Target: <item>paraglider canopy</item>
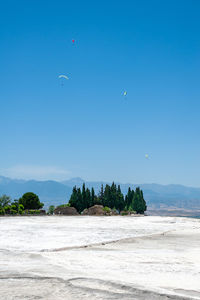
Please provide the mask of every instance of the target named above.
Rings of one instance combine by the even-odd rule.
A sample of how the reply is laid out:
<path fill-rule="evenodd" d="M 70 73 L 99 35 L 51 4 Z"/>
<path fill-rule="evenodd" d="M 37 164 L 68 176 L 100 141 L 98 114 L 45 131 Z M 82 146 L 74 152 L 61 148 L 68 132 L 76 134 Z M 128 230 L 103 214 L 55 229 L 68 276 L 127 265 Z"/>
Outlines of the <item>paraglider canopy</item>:
<path fill-rule="evenodd" d="M 124 91 L 123 95 L 126 96 L 127 95 L 127 91 Z"/>
<path fill-rule="evenodd" d="M 145 158 L 148 159 L 149 157 L 149 155 L 147 154 L 145 154 Z"/>
<path fill-rule="evenodd" d="M 59 80 L 60 78 L 61 86 L 64 86 L 64 81 L 69 79 L 66 75 L 62 74 L 58 76 Z"/>
<path fill-rule="evenodd" d="M 67 80 L 70 79 L 65 75 L 60 75 L 57 77 L 62 78 L 63 78 Z"/>
<path fill-rule="evenodd" d="M 75 43 L 75 41 L 76 40 L 72 39 L 72 43 Z"/>

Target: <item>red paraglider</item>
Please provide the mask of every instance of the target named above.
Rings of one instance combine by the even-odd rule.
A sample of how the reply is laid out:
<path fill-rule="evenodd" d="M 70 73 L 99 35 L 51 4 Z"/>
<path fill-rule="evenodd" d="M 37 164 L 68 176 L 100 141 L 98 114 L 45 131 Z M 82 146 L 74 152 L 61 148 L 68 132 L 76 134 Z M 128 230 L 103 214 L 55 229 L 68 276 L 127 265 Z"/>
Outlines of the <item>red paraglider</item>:
<path fill-rule="evenodd" d="M 73 38 L 72 41 L 73 45 L 75 42 L 75 40 Z"/>

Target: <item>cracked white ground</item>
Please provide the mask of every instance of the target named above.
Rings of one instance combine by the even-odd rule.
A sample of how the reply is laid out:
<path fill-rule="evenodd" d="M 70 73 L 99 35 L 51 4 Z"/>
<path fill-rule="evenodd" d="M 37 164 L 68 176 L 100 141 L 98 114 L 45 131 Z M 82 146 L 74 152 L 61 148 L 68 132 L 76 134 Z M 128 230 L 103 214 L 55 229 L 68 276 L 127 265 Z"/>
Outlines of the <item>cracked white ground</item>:
<path fill-rule="evenodd" d="M 4 300 L 43 299 L 48 300 L 66 299 L 70 300 L 87 299 L 200 299 L 200 220 L 196 219 L 164 217 L 92 217 L 82 216 L 78 217 L 50 216 L 41 217 L 0 217 L 0 299 Z"/>

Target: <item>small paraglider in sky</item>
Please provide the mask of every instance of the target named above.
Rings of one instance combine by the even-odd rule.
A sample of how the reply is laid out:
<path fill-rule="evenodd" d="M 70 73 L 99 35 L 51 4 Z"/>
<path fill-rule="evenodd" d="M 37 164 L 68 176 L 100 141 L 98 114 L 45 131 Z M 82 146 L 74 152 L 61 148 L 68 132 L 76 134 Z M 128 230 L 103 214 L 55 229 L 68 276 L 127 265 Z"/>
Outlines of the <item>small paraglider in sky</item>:
<path fill-rule="evenodd" d="M 69 78 L 65 75 L 61 75 L 57 76 L 60 78 L 64 78 L 68 80 Z"/>
<path fill-rule="evenodd" d="M 76 43 L 75 42 L 74 38 L 73 40 L 72 38 L 72 44 Z"/>
<path fill-rule="evenodd" d="M 145 158 L 148 159 L 149 159 L 149 155 L 147 154 L 145 154 Z"/>
<path fill-rule="evenodd" d="M 68 80 L 69 78 L 65 75 L 59 75 L 58 78 L 61 79 L 61 86 L 65 85 L 64 84 L 64 80 Z"/>
<path fill-rule="evenodd" d="M 123 91 L 125 92 L 123 94 L 125 98 L 127 95 L 127 91 Z"/>

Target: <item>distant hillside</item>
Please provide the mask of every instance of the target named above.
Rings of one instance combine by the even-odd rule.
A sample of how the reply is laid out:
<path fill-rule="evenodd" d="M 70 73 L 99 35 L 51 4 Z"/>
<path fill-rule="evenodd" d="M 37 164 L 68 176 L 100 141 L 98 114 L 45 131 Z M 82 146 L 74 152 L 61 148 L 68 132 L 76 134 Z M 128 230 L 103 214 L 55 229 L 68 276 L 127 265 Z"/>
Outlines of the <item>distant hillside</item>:
<path fill-rule="evenodd" d="M 21 180 L 11 179 L 6 177 L 0 176 L 0 195 L 5 194 L 10 195 L 12 199 L 19 198 L 23 193 L 31 191 L 39 195 L 41 201 L 45 203 L 45 208 L 52 204 L 57 205 L 62 204 L 68 202 L 72 189 L 75 184 L 79 188 L 85 180 L 78 178 L 74 178 L 62 182 L 52 181 Z M 127 192 L 129 185 L 132 189 L 139 185 L 144 193 L 144 197 L 149 207 L 154 208 L 175 207 L 189 209 L 200 209 L 200 188 L 196 188 L 179 185 L 171 185 L 149 184 L 123 184 L 117 183 L 121 185 L 121 189 L 123 193 Z M 86 184 L 89 188 L 94 187 L 97 194 L 100 189 L 101 184 L 106 184 L 106 182 L 86 182 Z"/>

